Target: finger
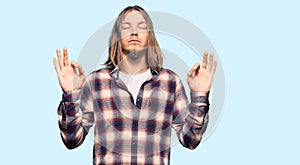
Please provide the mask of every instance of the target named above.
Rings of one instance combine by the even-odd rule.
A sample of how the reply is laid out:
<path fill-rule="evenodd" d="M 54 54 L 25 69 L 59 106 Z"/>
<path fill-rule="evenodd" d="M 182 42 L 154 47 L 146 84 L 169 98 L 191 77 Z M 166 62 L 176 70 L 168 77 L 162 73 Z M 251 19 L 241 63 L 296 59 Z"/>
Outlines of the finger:
<path fill-rule="evenodd" d="M 188 75 L 189 76 L 191 76 L 189 77 L 193 76 L 193 73 L 197 71 L 200 67 L 200 65 L 201 64 L 197 63 L 189 70 Z"/>
<path fill-rule="evenodd" d="M 71 67 L 76 68 L 80 67 L 79 66 L 77 62 L 76 61 L 72 61 L 71 63 Z"/>
<path fill-rule="evenodd" d="M 80 76 L 83 75 L 84 75 L 84 71 L 82 67 L 82 65 L 78 65 L 79 72 Z"/>
<path fill-rule="evenodd" d="M 65 48 L 63 49 L 64 55 L 64 66 L 68 66 L 69 64 L 68 56 L 68 52 L 67 48 Z"/>
<path fill-rule="evenodd" d="M 204 69 L 206 69 L 207 61 L 208 52 L 204 52 L 203 60 L 202 67 Z"/>
<path fill-rule="evenodd" d="M 210 54 L 208 66 L 209 73 L 210 71 L 211 73 L 212 65 L 213 65 L 214 53 L 213 52 L 211 53 Z"/>
<path fill-rule="evenodd" d="M 60 69 L 63 67 L 63 62 L 60 49 L 56 49 L 57 59 L 58 57 L 58 62 Z"/>
<path fill-rule="evenodd" d="M 83 71 L 82 65 L 79 65 L 79 76 L 83 79 L 81 80 L 85 80 L 84 69 Z"/>
<path fill-rule="evenodd" d="M 214 76 L 216 69 L 217 65 L 217 61 L 214 61 L 213 64 L 212 71 L 211 72 L 211 76 L 213 80 Z"/>
<path fill-rule="evenodd" d="M 56 58 L 53 58 L 53 62 L 57 75 L 61 74 L 60 73 L 60 69 L 57 62 Z"/>
<path fill-rule="evenodd" d="M 77 73 L 76 68 L 78 68 L 78 63 L 74 61 L 71 62 L 71 67 L 73 68 L 75 73 Z"/>

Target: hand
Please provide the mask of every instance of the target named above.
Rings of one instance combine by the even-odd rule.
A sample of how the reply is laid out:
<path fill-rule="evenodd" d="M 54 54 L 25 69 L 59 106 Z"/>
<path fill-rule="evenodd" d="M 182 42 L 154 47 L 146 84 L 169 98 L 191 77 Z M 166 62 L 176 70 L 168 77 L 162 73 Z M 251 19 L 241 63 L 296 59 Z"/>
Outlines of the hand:
<path fill-rule="evenodd" d="M 208 52 L 205 52 L 204 54 L 202 66 L 200 69 L 200 63 L 196 63 L 190 70 L 187 75 L 187 81 L 189 86 L 192 91 L 200 92 L 206 92 L 210 91 L 217 64 L 217 61 L 214 61 L 214 57 L 213 53 L 210 53 L 208 68 L 207 67 L 207 60 Z"/>
<path fill-rule="evenodd" d="M 74 61 L 69 64 L 68 57 L 68 53 L 67 48 L 64 48 L 63 50 L 64 56 L 63 60 L 62 58 L 60 49 L 56 49 L 56 52 L 58 60 L 54 57 L 53 60 L 54 66 L 58 77 L 59 83 L 61 87 L 64 91 L 72 91 L 78 89 L 80 89 L 85 79 L 84 70 L 83 72 L 82 66 L 78 64 Z M 78 68 L 78 73 L 76 69 L 76 68 Z"/>

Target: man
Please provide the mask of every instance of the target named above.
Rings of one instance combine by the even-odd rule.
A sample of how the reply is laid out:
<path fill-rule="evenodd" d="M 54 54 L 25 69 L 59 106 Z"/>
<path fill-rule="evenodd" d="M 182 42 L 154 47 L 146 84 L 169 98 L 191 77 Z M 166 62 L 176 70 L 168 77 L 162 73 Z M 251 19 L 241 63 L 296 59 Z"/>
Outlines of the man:
<path fill-rule="evenodd" d="M 63 58 L 59 49 L 56 50 L 58 61 L 55 57 L 53 60 L 60 85 L 64 91 L 62 100 L 58 108 L 59 122 L 62 139 L 67 148 L 72 149 L 81 145 L 89 131 L 94 124 L 94 148 L 93 152 L 94 164 L 103 164 L 107 165 L 118 164 L 149 164 L 154 165 L 169 164 L 171 135 L 171 127 L 175 130 L 181 144 L 190 149 L 195 149 L 200 142 L 208 122 L 208 114 L 209 106 L 208 97 L 217 63 L 213 58 L 213 54 L 210 55 L 209 61 L 207 61 L 208 52 L 204 53 L 202 66 L 197 63 L 190 70 L 187 75 L 187 79 L 191 95 L 191 103 L 189 104 L 181 81 L 177 74 L 170 70 L 163 68 L 163 61 L 162 54 L 155 36 L 151 19 L 145 10 L 138 6 L 130 6 L 121 11 L 113 27 L 109 45 L 109 55 L 104 68 L 95 71 L 85 77 L 82 67 L 74 61 L 69 65 L 67 48 L 63 49 Z"/>

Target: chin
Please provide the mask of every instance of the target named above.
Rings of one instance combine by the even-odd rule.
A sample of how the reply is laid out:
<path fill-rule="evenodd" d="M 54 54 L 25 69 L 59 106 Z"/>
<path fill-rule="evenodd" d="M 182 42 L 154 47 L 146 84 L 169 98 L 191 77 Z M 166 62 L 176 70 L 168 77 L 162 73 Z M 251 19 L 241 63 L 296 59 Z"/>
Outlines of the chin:
<path fill-rule="evenodd" d="M 141 51 L 145 49 L 144 47 L 134 46 L 129 46 L 128 49 L 125 50 L 132 51 Z"/>
<path fill-rule="evenodd" d="M 133 52 L 141 52 L 147 49 L 143 47 L 130 47 L 128 48 L 124 48 L 123 51 L 126 55 L 127 54 Z"/>
<path fill-rule="evenodd" d="M 132 59 L 137 59 L 142 56 L 145 55 L 145 51 L 148 49 L 144 48 L 133 48 L 131 49 L 123 49 L 123 53 L 127 55 L 127 57 L 131 58 Z"/>

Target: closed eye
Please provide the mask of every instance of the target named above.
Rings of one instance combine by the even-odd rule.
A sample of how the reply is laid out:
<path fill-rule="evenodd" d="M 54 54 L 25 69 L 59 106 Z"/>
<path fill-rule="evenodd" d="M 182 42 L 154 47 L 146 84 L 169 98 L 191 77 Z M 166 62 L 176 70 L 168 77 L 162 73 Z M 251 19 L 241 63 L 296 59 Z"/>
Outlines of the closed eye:
<path fill-rule="evenodd" d="M 138 29 L 139 28 L 142 29 L 147 29 L 147 24 L 145 22 L 139 23 Z"/>
<path fill-rule="evenodd" d="M 121 29 L 130 29 L 130 26 L 122 26 Z"/>

